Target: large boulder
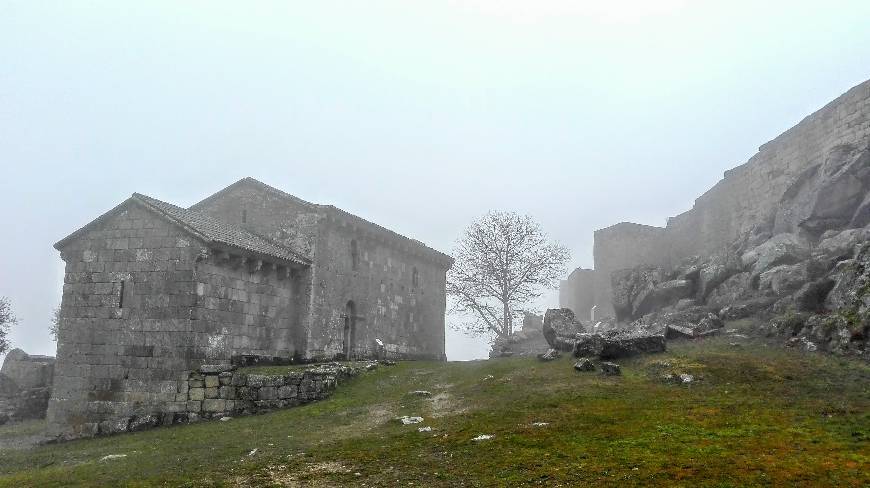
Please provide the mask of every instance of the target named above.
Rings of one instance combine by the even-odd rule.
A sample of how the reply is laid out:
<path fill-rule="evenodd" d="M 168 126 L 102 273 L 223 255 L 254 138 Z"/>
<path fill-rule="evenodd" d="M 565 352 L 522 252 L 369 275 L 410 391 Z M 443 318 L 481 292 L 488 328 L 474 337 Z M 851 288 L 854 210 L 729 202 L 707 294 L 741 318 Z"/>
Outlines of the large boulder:
<path fill-rule="evenodd" d="M 718 310 L 730 305 L 741 300 L 747 299 L 755 293 L 751 286 L 751 280 L 752 274 L 749 272 L 742 272 L 734 275 L 728 278 L 709 293 L 707 300 L 707 305 Z"/>
<path fill-rule="evenodd" d="M 817 236 L 829 230 L 840 229 L 850 226 L 857 227 L 856 223 L 862 219 L 858 216 L 870 182 L 870 151 L 851 144 L 841 144 L 830 149 L 826 155 L 823 163 L 809 168 L 796 177 L 784 193 L 779 205 L 775 221 L 775 232 L 788 232 L 792 233 L 805 232 Z"/>
<path fill-rule="evenodd" d="M 816 247 L 815 252 L 823 256 L 841 260 L 851 258 L 855 256 L 856 246 L 860 243 L 870 240 L 870 229 L 865 229 L 848 229 L 840 232 L 830 231 L 822 235 L 822 239 Z"/>
<path fill-rule="evenodd" d="M 776 296 L 782 296 L 793 292 L 801 288 L 810 278 L 808 262 L 803 262 L 797 264 L 776 266 L 764 272 L 759 276 L 758 286 L 759 292 L 771 292 Z"/>
<path fill-rule="evenodd" d="M 642 295 L 635 305 L 633 311 L 633 318 L 639 317 L 647 313 L 655 311 L 675 303 L 681 299 L 687 298 L 694 295 L 694 283 L 686 279 L 680 279 L 676 280 L 671 280 L 659 283 Z"/>
<path fill-rule="evenodd" d="M 658 284 L 664 281 L 666 273 L 662 268 L 651 266 L 641 266 L 634 268 L 615 271 L 611 276 L 612 294 L 612 301 L 616 318 L 620 322 L 628 321 L 636 318 L 635 313 L 636 306 L 644 300 L 647 295 L 651 293 Z"/>
<path fill-rule="evenodd" d="M 725 281 L 736 274 L 742 271 L 742 263 L 739 257 L 731 253 L 727 253 L 715 256 L 705 265 L 700 269 L 698 280 L 698 289 L 699 297 L 702 301 L 707 299 L 710 294 Z"/>
<path fill-rule="evenodd" d="M 613 300 L 617 320 L 622 322 L 634 320 L 644 315 L 675 304 L 681 300 L 695 296 L 697 280 L 701 271 L 699 266 L 694 265 L 679 269 L 672 273 L 667 273 L 662 268 L 643 266 L 632 269 L 615 272 L 612 276 Z M 667 279 L 676 275 L 678 279 Z"/>
<path fill-rule="evenodd" d="M 581 323 L 575 319 L 574 313 L 570 309 L 564 308 L 559 309 L 548 309 L 545 314 L 542 326 L 543 335 L 550 348 L 554 349 L 558 351 L 569 352 L 573 350 L 576 342 L 575 338 L 577 334 L 584 333 L 585 329 Z"/>
<path fill-rule="evenodd" d="M 777 235 L 755 248 L 743 254 L 741 258 L 744 267 L 752 267 L 754 274 L 760 274 L 773 267 L 785 264 L 795 264 L 808 258 L 810 254 L 809 246 L 805 240 L 793 234 L 784 233 Z"/>
<path fill-rule="evenodd" d="M 657 353 L 666 351 L 665 339 L 663 335 L 624 331 L 611 331 L 604 334 L 578 334 L 574 352 L 574 357 L 599 357 L 603 359 L 613 359 L 632 356 L 640 354 Z"/>

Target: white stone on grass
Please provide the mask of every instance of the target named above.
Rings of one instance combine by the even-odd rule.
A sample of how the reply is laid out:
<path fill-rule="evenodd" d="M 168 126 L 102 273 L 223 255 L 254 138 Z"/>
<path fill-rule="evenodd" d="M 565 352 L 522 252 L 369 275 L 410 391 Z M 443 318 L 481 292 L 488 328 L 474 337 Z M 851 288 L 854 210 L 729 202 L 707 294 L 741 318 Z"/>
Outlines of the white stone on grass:
<path fill-rule="evenodd" d="M 109 455 L 105 456 L 100 459 L 100 462 L 104 462 L 106 461 L 120 459 L 125 458 L 128 456 L 125 454 L 112 454 L 114 455 Z"/>
<path fill-rule="evenodd" d="M 418 428 L 418 432 L 431 432 L 432 430 L 431 426 L 424 426 L 426 427 L 422 427 Z"/>
<path fill-rule="evenodd" d="M 489 440 L 495 437 L 493 436 L 495 435 L 481 434 L 471 440 L 476 442 L 488 440 Z"/>
<path fill-rule="evenodd" d="M 542 427 L 550 425 L 549 422 L 533 422 L 531 425 L 535 427 Z"/>
<path fill-rule="evenodd" d="M 404 425 L 408 425 L 415 424 L 423 422 L 423 418 L 421 417 L 414 417 L 404 416 L 397 419 Z"/>

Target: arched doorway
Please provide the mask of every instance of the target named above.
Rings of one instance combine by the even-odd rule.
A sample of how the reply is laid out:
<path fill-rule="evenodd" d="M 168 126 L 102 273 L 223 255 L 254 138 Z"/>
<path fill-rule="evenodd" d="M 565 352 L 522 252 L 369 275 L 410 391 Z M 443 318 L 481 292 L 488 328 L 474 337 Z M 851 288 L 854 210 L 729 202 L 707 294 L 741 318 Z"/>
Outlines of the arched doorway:
<path fill-rule="evenodd" d="M 347 302 L 345 314 L 344 333 L 344 345 L 343 350 L 345 359 L 349 360 L 353 359 L 355 354 L 356 330 L 356 308 L 355 304 L 352 300 Z"/>

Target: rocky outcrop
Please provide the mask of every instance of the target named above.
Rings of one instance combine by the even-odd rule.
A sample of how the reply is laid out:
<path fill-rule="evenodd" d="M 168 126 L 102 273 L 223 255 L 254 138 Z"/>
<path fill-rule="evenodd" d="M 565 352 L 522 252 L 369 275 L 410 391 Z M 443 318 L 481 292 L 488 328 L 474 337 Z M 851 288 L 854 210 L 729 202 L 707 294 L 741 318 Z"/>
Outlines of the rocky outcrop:
<path fill-rule="evenodd" d="M 504 338 L 496 338 L 489 353 L 490 358 L 518 356 L 535 356 L 550 347 L 545 338 L 542 331 L 543 320 L 542 316 L 530 313 L 526 313 L 524 317 L 522 329 L 514 332 L 510 337 Z"/>
<path fill-rule="evenodd" d="M 54 366 L 54 357 L 29 355 L 20 349 L 14 349 L 8 353 L 0 370 L 0 415 L 9 420 L 17 420 L 45 418 L 53 380 Z"/>

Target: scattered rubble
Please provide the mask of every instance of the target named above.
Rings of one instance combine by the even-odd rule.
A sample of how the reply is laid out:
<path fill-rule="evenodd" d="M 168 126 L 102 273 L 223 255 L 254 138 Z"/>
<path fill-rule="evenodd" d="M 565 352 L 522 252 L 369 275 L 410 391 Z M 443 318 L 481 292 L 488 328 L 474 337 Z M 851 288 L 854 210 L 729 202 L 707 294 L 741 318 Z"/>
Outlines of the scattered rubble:
<path fill-rule="evenodd" d="M 431 426 L 424 426 L 426 427 L 422 427 L 418 428 L 418 432 L 422 432 L 420 433 L 427 432 L 431 432 L 432 430 Z"/>

